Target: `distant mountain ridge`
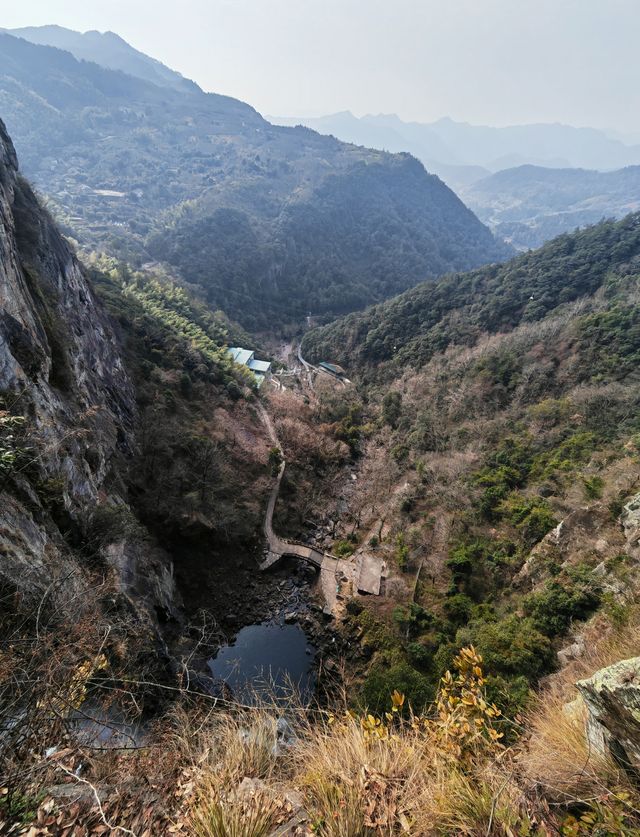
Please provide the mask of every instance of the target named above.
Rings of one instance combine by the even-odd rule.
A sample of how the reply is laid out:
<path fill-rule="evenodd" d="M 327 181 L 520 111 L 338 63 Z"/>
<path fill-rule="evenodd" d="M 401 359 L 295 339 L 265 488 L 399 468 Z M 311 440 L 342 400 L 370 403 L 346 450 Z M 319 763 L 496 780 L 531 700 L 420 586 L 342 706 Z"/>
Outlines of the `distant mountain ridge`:
<path fill-rule="evenodd" d="M 118 70 L 161 86 L 181 90 L 197 88 L 196 84 L 158 61 L 135 49 L 115 33 L 92 30 L 82 33 L 55 25 L 13 29 L 0 29 L 0 31 L 39 45 L 55 47 L 69 52 L 79 60 L 90 61 L 111 70 Z"/>
<path fill-rule="evenodd" d="M 621 218 L 630 213 L 640 210 L 640 166 L 632 166 L 608 172 L 580 169 L 551 169 L 527 165 L 498 172 L 462 190 L 461 195 L 474 212 L 500 236 L 511 242 L 518 249 L 536 248 L 557 234 L 600 221 L 605 218 Z"/>
<path fill-rule="evenodd" d="M 405 122 L 394 114 L 366 115 L 358 119 L 349 111 L 317 118 L 269 117 L 276 124 L 303 124 L 322 133 L 330 133 L 342 140 L 392 151 L 408 151 L 418 157 L 428 169 L 439 175 L 454 189 L 461 189 L 493 172 L 526 164 L 551 167 L 580 167 L 603 170 L 619 168 L 640 163 L 640 144 L 629 145 L 598 130 L 557 124 L 537 124 L 502 127 L 478 126 L 443 118 L 432 123 Z"/>
<path fill-rule="evenodd" d="M 268 117 L 273 123 L 292 126 L 300 124 L 324 134 L 332 135 L 341 140 L 361 146 L 383 149 L 393 153 L 407 152 L 420 159 L 428 171 L 438 175 L 454 189 L 482 178 L 490 173 L 489 169 L 459 162 L 436 133 L 427 125 L 403 123 L 396 115 L 365 116 L 357 119 L 349 110 L 319 118 Z"/>
<path fill-rule="evenodd" d="M 13 136 L 26 172 L 66 220 L 66 231 L 87 248 L 101 249 L 137 264 L 151 260 L 164 260 L 187 281 L 200 287 L 207 299 L 249 328 L 260 329 L 299 322 L 309 312 L 328 316 L 377 302 L 424 279 L 501 260 L 510 253 L 439 178 L 429 175 L 414 157 L 356 148 L 304 128 L 274 127 L 247 104 L 223 95 L 205 93 L 195 85 L 177 89 L 75 58 L 71 53 L 0 33 L 0 111 Z"/>

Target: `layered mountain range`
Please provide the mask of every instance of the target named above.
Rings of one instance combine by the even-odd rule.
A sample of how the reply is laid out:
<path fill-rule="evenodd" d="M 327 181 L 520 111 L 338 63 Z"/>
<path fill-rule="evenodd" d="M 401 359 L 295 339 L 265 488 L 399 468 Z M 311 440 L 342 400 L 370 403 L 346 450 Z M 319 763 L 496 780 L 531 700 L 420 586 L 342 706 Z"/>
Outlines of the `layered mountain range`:
<path fill-rule="evenodd" d="M 496 234 L 519 250 L 535 248 L 559 234 L 609 218 L 620 218 L 638 208 L 638 165 L 640 161 L 640 147 L 631 140 L 627 142 L 598 130 L 560 125 L 523 125 L 499 128 L 466 124 L 444 119 L 428 124 L 404 122 L 395 115 L 369 115 L 357 118 L 348 112 L 317 118 L 272 118 L 278 124 L 303 124 L 316 130 L 356 144 L 398 152 L 410 152 L 423 162 L 427 169 L 439 175 Z"/>
<path fill-rule="evenodd" d="M 65 220 L 65 230 L 88 248 L 101 248 L 137 263 L 156 261 L 168 262 L 187 281 L 201 287 L 207 299 L 254 329 L 300 320 L 304 315 L 348 311 L 386 297 L 423 279 L 505 258 L 509 252 L 438 178 L 428 174 L 414 157 L 357 148 L 303 128 L 274 127 L 248 105 L 228 97 L 203 93 L 196 85 L 181 85 L 180 77 L 162 78 L 160 86 L 147 80 L 156 67 L 131 50 L 126 61 L 113 59 L 112 38 L 104 35 L 94 58 L 140 73 L 136 76 L 75 58 L 72 53 L 5 34 L 0 36 L 0 108 L 20 152 L 24 169 Z M 85 54 L 86 40 L 56 37 L 56 41 Z"/>
<path fill-rule="evenodd" d="M 430 123 L 406 122 L 394 114 L 371 114 L 358 117 L 347 111 L 320 117 L 270 117 L 276 124 L 295 125 L 300 124 L 355 144 L 397 152 L 408 151 L 422 161 L 427 168 L 440 176 L 457 191 L 495 172 L 526 165 L 553 168 L 579 167 L 600 170 L 610 170 L 640 163 L 640 146 L 632 139 L 625 141 L 599 130 L 559 124 L 536 124 L 499 127 L 474 125 L 445 118 Z"/>
<path fill-rule="evenodd" d="M 617 170 L 604 172 L 584 169 L 549 168 L 527 165 L 498 172 L 459 191 L 466 203 L 499 235 L 521 250 L 539 247 L 546 241 L 561 233 L 596 223 L 606 218 L 619 218 L 640 208 L 640 166 L 630 166 Z"/>

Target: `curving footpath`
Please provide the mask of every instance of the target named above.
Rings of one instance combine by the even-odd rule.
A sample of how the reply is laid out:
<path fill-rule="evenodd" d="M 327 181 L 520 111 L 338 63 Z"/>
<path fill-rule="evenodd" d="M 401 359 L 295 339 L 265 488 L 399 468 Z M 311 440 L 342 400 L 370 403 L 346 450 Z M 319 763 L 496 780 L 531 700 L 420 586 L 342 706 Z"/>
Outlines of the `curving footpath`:
<path fill-rule="evenodd" d="M 307 377 L 308 385 L 311 391 L 315 394 L 315 390 L 313 382 L 313 376 L 312 372 L 315 371 L 316 373 L 319 371 L 317 367 L 313 366 L 306 361 L 302 355 L 301 350 L 301 343 L 298 344 L 297 355 L 298 359 L 307 373 Z"/>
<path fill-rule="evenodd" d="M 370 561 L 361 556 L 355 561 L 348 561 L 334 557 L 322 551 L 301 543 L 279 538 L 273 530 L 273 514 L 286 464 L 283 460 L 270 495 L 264 520 L 263 529 L 268 546 L 268 552 L 264 561 L 260 564 L 259 569 L 265 571 L 277 564 L 285 556 L 291 556 L 304 560 L 320 570 L 320 583 L 325 603 L 324 612 L 329 615 L 335 615 L 339 599 L 343 594 L 354 595 L 364 578 L 370 583 Z M 274 426 L 264 406 L 259 403 L 258 409 L 269 436 L 275 446 L 281 450 Z M 365 588 L 366 592 L 379 593 L 382 565 L 377 563 L 377 584 L 372 590 Z"/>
<path fill-rule="evenodd" d="M 322 567 L 323 560 L 327 557 L 332 558 L 321 551 L 304 544 L 279 538 L 273 530 L 273 516 L 286 463 L 283 459 L 273 488 L 270 495 L 264 520 L 263 530 L 269 549 L 267 557 L 260 565 L 260 570 L 265 570 L 277 563 L 283 556 L 287 555 L 300 558 L 312 564 L 318 568 Z M 263 405 L 259 402 L 258 407 L 261 418 L 267 429 L 268 434 L 275 447 L 281 450 L 277 435 L 271 419 Z"/>

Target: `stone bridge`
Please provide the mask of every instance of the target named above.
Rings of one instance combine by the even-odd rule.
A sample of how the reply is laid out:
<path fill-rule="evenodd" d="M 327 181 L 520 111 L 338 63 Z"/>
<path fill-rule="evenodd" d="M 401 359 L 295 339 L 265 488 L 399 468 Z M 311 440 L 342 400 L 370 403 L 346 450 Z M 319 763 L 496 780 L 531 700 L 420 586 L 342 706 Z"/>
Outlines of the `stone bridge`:
<path fill-rule="evenodd" d="M 283 556 L 289 556 L 298 558 L 320 569 L 325 557 L 332 557 L 323 552 L 308 545 L 293 541 L 280 539 L 276 536 L 269 540 L 269 550 L 264 561 L 260 565 L 260 569 L 264 570 L 268 569 L 279 561 Z"/>

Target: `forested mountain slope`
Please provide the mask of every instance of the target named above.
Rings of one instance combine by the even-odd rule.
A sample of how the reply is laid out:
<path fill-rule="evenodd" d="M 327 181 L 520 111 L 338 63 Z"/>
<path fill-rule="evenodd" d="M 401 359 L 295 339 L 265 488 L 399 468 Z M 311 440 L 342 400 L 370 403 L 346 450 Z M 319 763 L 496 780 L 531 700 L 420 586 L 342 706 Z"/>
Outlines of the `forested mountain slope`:
<path fill-rule="evenodd" d="M 246 104 L 194 88 L 177 91 L 76 59 L 69 53 L 0 34 L 0 108 L 20 152 L 25 171 L 66 217 L 67 227 L 85 245 L 137 261 L 166 260 L 188 281 L 201 285 L 209 301 L 251 327 L 268 327 L 274 320 L 296 322 L 304 315 L 347 311 L 381 299 L 424 279 L 457 269 L 464 269 L 503 258 L 507 251 L 443 183 L 410 157 L 356 148 L 308 130 L 272 126 Z"/>
<path fill-rule="evenodd" d="M 350 420 L 351 437 L 361 453 L 360 473 L 345 528 L 355 549 L 374 552 L 399 569 L 394 588 L 399 607 L 391 614 L 370 605 L 354 616 L 355 631 L 369 656 L 363 690 L 372 706 L 394 683 L 423 701 L 432 693 L 455 648 L 473 642 L 494 674 L 495 699 L 522 707 L 532 684 L 559 665 L 556 655 L 571 630 L 580 648 L 581 622 L 597 611 L 603 624 L 628 616 L 640 588 L 633 511 L 638 485 L 640 382 L 640 215 L 557 238 L 538 251 L 497 266 L 419 286 L 383 304 L 308 333 L 302 346 L 306 358 L 339 362 L 356 385 Z"/>
<path fill-rule="evenodd" d="M 302 347 L 311 359 L 331 358 L 351 369 L 375 369 L 375 374 L 387 377 L 408 367 L 419 368 L 436 354 L 452 346 L 473 346 L 483 335 L 507 332 L 520 324 L 539 322 L 560 305 L 591 295 L 600 289 L 611 271 L 628 269 L 627 265 L 635 265 L 640 249 L 640 215 L 633 214 L 618 222 L 605 222 L 576 233 L 560 236 L 536 251 L 523 255 L 504 264 L 446 277 L 434 284 L 424 283 L 385 303 L 342 319 L 307 334 Z"/>
<path fill-rule="evenodd" d="M 500 236 L 511 242 L 519 250 L 535 248 L 559 234 L 609 218 L 620 218 L 640 208 L 640 166 L 630 166 L 614 171 L 603 172 L 583 169 L 554 169 L 528 165 L 501 171 L 459 191 L 465 202 Z"/>

